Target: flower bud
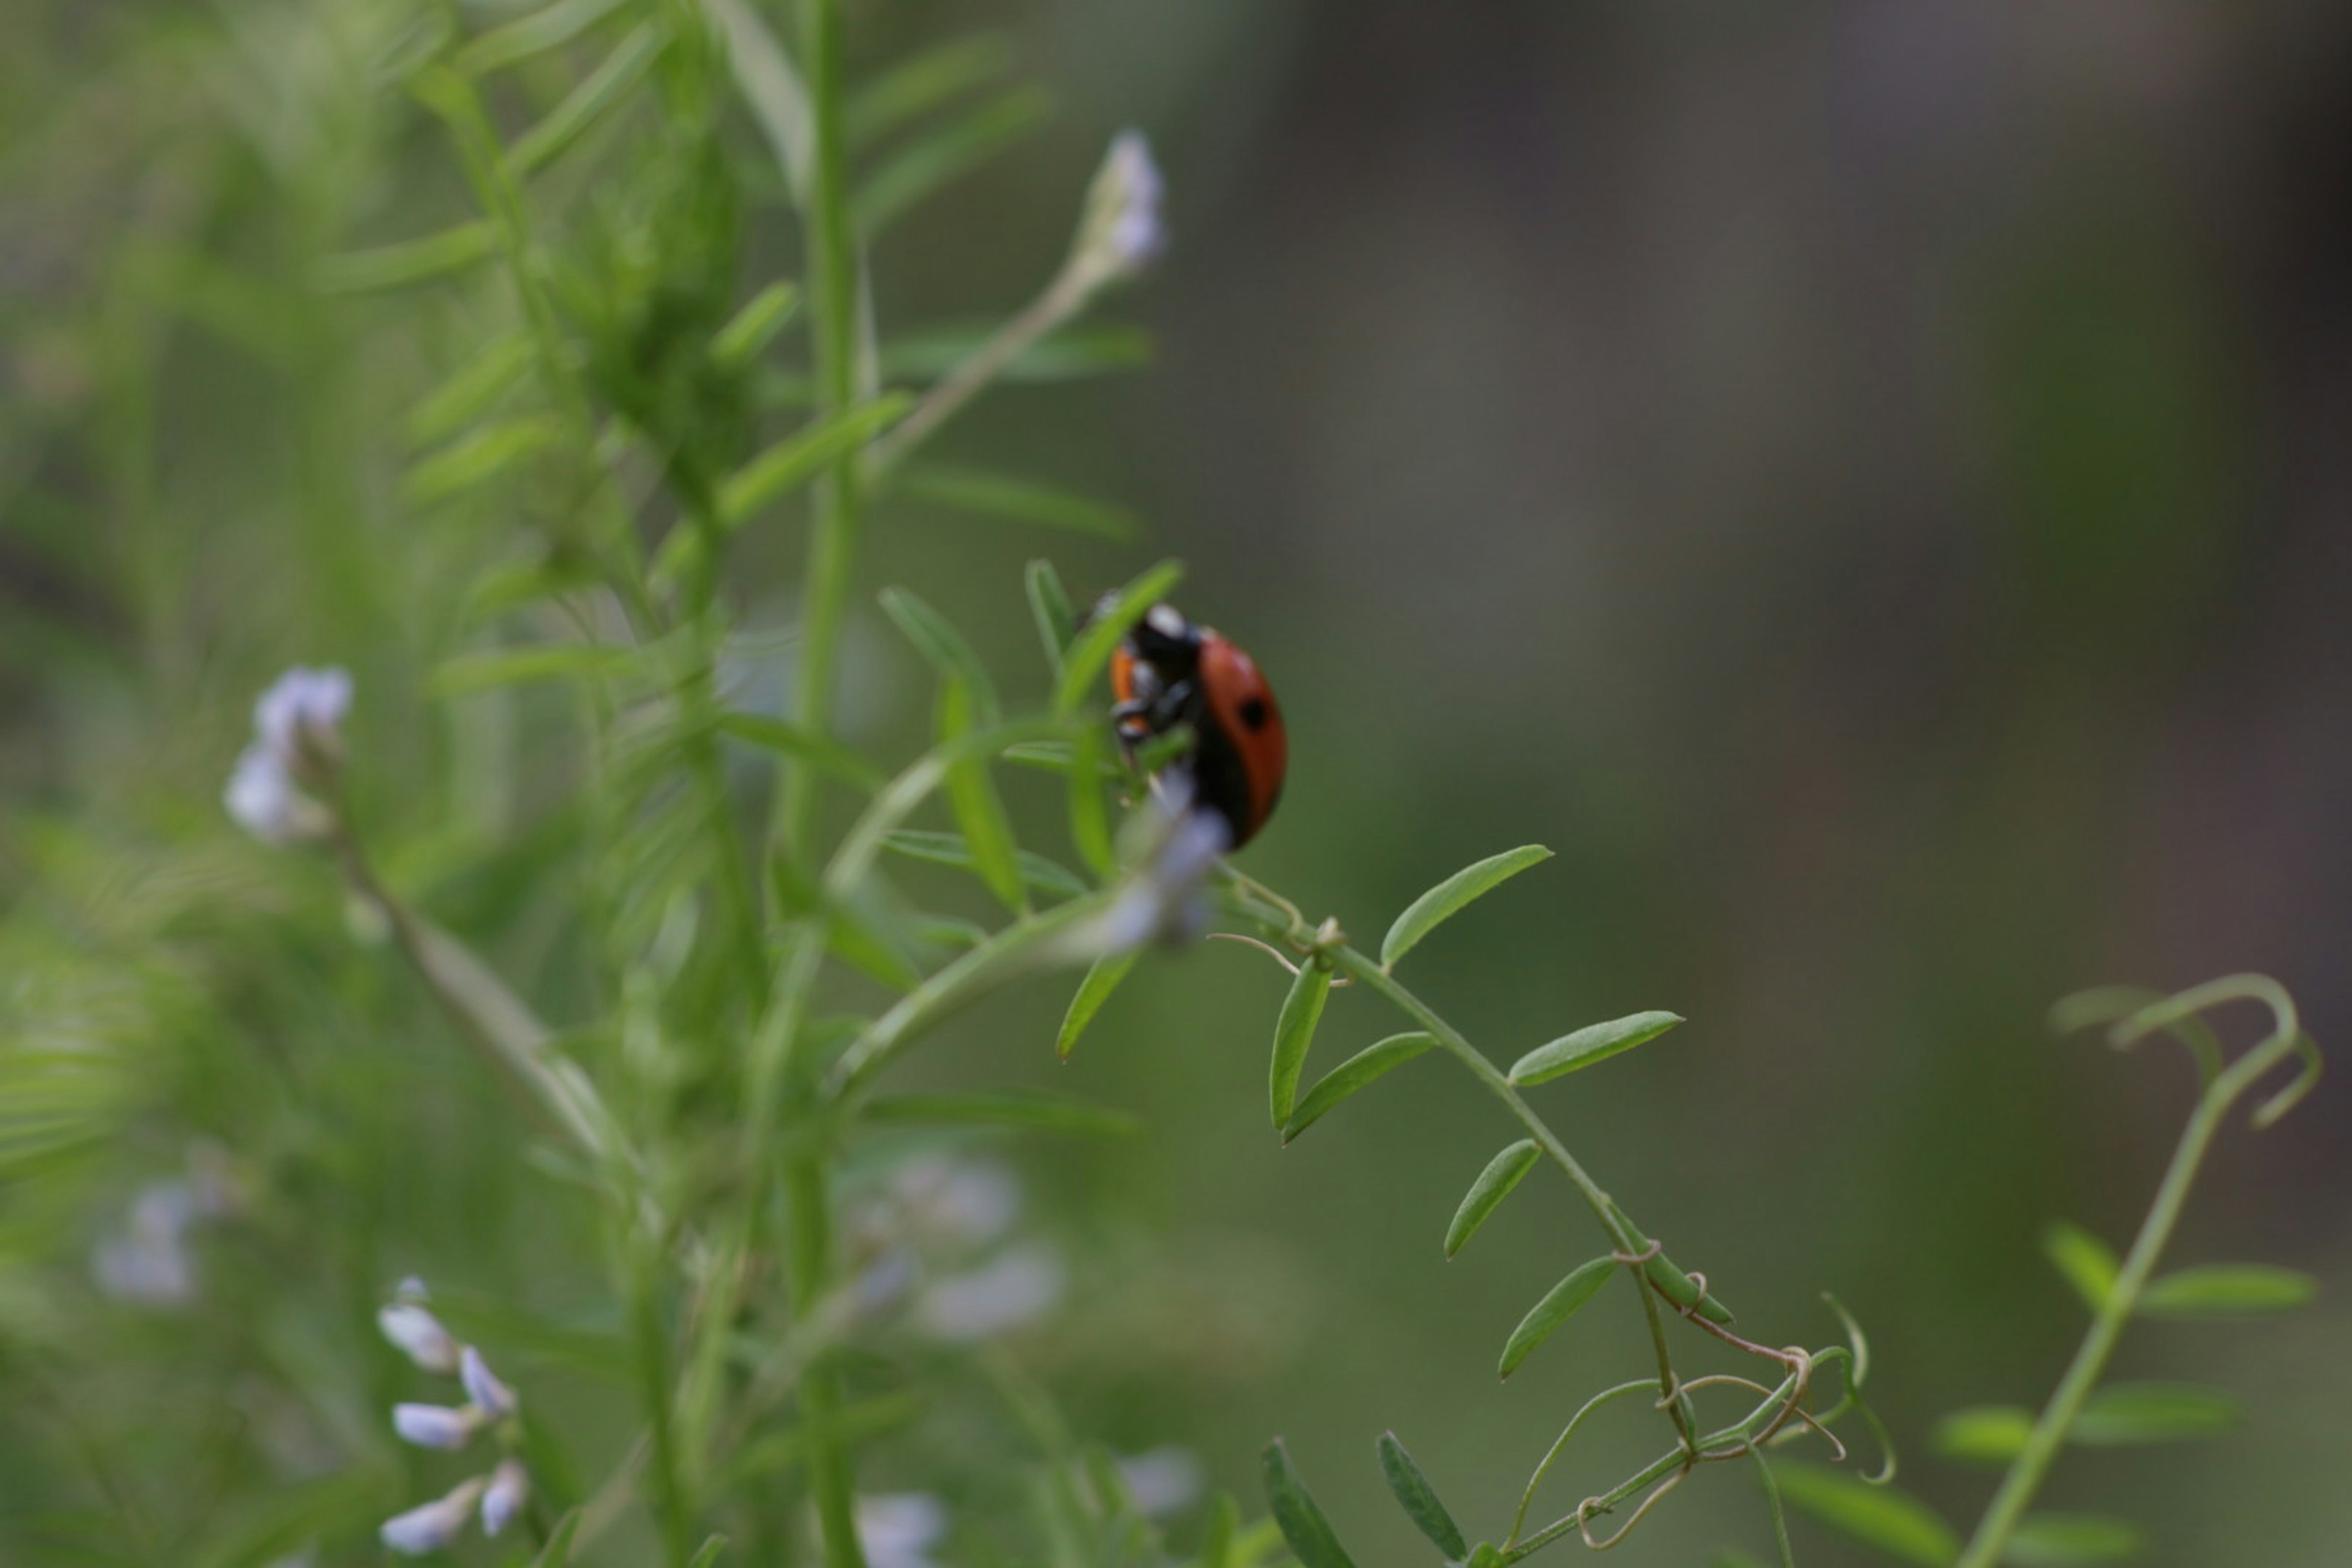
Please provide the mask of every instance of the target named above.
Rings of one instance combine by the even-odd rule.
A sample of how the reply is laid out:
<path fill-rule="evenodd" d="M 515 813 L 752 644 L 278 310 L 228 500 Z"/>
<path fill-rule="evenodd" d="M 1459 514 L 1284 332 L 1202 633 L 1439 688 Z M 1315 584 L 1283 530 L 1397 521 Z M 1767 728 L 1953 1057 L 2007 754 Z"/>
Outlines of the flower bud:
<path fill-rule="evenodd" d="M 393 1424 L 400 1438 L 417 1447 L 450 1451 L 459 1450 L 469 1443 L 484 1423 L 483 1412 L 472 1405 L 458 1408 L 419 1403 L 399 1403 L 393 1407 Z"/>
<path fill-rule="evenodd" d="M 1116 136 L 1089 189 L 1070 264 L 1090 289 L 1139 275 L 1165 248 L 1168 236 L 1160 212 L 1165 185 L 1142 133 L 1130 130 Z"/>
<path fill-rule="evenodd" d="M 492 1473 L 480 1504 L 481 1520 L 486 1534 L 496 1537 L 520 1511 L 528 1498 L 530 1487 L 528 1471 L 520 1460 L 509 1458 L 499 1464 Z"/>
<path fill-rule="evenodd" d="M 436 1316 L 415 1299 L 403 1299 L 380 1310 L 376 1320 L 384 1337 L 423 1370 L 443 1376 L 456 1376 L 460 1369 L 460 1347 Z"/>
<path fill-rule="evenodd" d="M 380 1526 L 379 1534 L 385 1547 L 406 1555 L 421 1556 L 447 1547 L 463 1530 L 488 1485 L 486 1478 L 477 1477 L 465 1481 L 440 1499 L 395 1516 Z"/>
<path fill-rule="evenodd" d="M 487 1419 L 495 1421 L 511 1415 L 517 1407 L 517 1400 L 511 1389 L 494 1375 L 477 1349 L 469 1344 L 462 1349 L 459 1366 L 459 1376 L 468 1396 Z"/>

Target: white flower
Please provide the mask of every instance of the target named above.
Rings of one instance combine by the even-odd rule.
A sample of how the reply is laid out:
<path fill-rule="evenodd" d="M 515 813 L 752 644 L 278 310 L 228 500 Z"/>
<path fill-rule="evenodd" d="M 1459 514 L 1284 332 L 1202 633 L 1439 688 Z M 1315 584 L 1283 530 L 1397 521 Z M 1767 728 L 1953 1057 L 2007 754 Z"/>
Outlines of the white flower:
<path fill-rule="evenodd" d="M 380 1537 L 386 1547 L 406 1555 L 424 1555 L 448 1546 L 461 1532 L 489 1482 L 483 1477 L 467 1479 L 440 1499 L 389 1519 L 379 1529 Z"/>
<path fill-rule="evenodd" d="M 1195 1500 L 1205 1488 L 1205 1470 L 1197 1456 L 1182 1447 L 1166 1446 L 1117 1460 L 1117 1468 L 1136 1509 L 1146 1516 L 1158 1517 L 1177 1512 Z"/>
<path fill-rule="evenodd" d="M 1189 786 L 1180 769 L 1164 773 L 1153 797 L 1162 808 L 1158 837 L 1117 898 L 1099 915 L 1070 931 L 1058 955 L 1069 961 L 1087 961 L 1135 949 L 1153 941 L 1188 941 L 1204 930 L 1212 914 L 1204 893 L 1207 877 L 1231 845 L 1231 828 L 1218 813 L 1191 806 Z"/>
<path fill-rule="evenodd" d="M 856 1501 L 856 1527 L 859 1543 L 870 1568 L 937 1568 L 928 1552 L 946 1531 L 949 1518 L 944 1504 L 932 1494 L 912 1492 L 861 1496 Z"/>
<path fill-rule="evenodd" d="M 460 1348 L 457 1341 L 424 1304 L 425 1291 L 421 1284 L 412 1279 L 404 1282 L 394 1302 L 380 1310 L 376 1319 L 383 1335 L 421 1369 L 443 1376 L 457 1376 L 460 1368 Z"/>
<path fill-rule="evenodd" d="M 494 1375 L 477 1349 L 467 1344 L 461 1352 L 459 1375 L 468 1396 L 487 1418 L 496 1421 L 512 1414 L 517 1407 L 517 1400 L 512 1391 Z"/>
<path fill-rule="evenodd" d="M 464 1448 L 485 1424 L 484 1413 L 476 1406 L 452 1407 L 427 1404 L 402 1403 L 393 1406 L 393 1423 L 397 1435 L 406 1442 L 420 1447 L 449 1451 Z"/>
<path fill-rule="evenodd" d="M 314 670 L 298 667 L 286 672 L 258 699 L 254 711 L 255 740 L 238 758 L 224 793 L 224 804 L 234 819 L 265 843 L 286 844 L 318 838 L 332 826 L 327 809 L 303 792 L 302 782 L 339 766 L 342 752 L 341 725 L 348 710 L 353 688 L 348 672 L 338 668 Z"/>
<path fill-rule="evenodd" d="M 968 1342 L 990 1338 L 1029 1322 L 1049 1310 L 1059 1300 L 1066 1280 L 1059 1258 L 1042 1244 L 1013 1247 L 978 1268 L 935 1281 L 924 1290 L 916 1309 L 922 1328 L 935 1339 L 951 1342 Z"/>
<path fill-rule="evenodd" d="M 509 1458 L 499 1464 L 491 1474 L 488 1488 L 481 1500 L 480 1513 L 485 1533 L 494 1537 L 499 1534 L 520 1511 L 529 1495 L 529 1474 L 520 1460 Z"/>
<path fill-rule="evenodd" d="M 1144 136 L 1132 129 L 1116 136 L 1090 186 L 1070 265 L 1090 289 L 1138 275 L 1166 249 L 1167 233 L 1161 213 L 1165 184 Z"/>

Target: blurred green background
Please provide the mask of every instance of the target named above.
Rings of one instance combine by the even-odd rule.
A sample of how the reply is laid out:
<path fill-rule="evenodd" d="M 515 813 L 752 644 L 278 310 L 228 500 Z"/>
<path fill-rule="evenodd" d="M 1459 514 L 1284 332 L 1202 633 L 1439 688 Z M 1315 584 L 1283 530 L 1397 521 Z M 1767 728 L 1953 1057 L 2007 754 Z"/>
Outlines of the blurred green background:
<path fill-rule="evenodd" d="M 2046 1038 L 2042 1009 L 2077 984 L 2274 973 L 2327 1047 L 2352 1025 L 2352 12 L 2322 3 L 1741 6 L 1066 0 L 859 6 L 852 54 L 866 67 L 971 26 L 1002 28 L 1057 107 L 1050 124 L 877 238 L 873 274 L 886 334 L 991 320 L 1043 282 L 1108 134 L 1144 126 L 1170 178 L 1173 246 L 1152 283 L 1117 304 L 1156 344 L 1148 374 L 995 392 L 942 445 L 1129 500 L 1150 523 L 1137 549 L 895 505 L 877 519 L 863 581 L 908 583 L 961 624 L 1018 692 L 1042 688 L 1018 574 L 1040 552 L 1086 592 L 1165 552 L 1190 563 L 1185 606 L 1251 647 L 1282 692 L 1294 758 L 1283 811 L 1242 864 L 1362 937 L 1462 862 L 1528 840 L 1559 853 L 1414 955 L 1420 987 L 1502 1059 L 1591 1019 L 1667 1006 L 1689 1026 L 1539 1100 L 1595 1173 L 1773 1343 L 1834 1337 L 1813 1293 L 1834 1289 L 1871 1329 L 1908 1485 L 1967 1519 L 1990 1483 L 1924 1452 L 1931 1419 L 1958 1403 L 2040 1400 L 2081 1327 L 2036 1238 L 2054 1215 L 2126 1237 L 2187 1105 L 2184 1068 Z M 10 1039 L 88 1041 L 114 1135 L 51 1150 L 18 1118 L 0 1226 L 0 1522 L 97 1542 L 121 1504 L 75 1454 L 117 1444 L 156 1519 L 273 1484 L 268 1451 L 363 1451 L 396 1383 L 362 1314 L 401 1273 L 561 1314 L 601 1291 L 565 1191 L 528 1164 L 502 1096 L 377 951 L 353 943 L 327 871 L 243 842 L 217 805 L 254 692 L 289 661 L 352 666 L 358 790 L 402 874 L 561 1019 L 589 1005 L 566 927 L 561 704 L 429 701 L 422 672 L 469 639 L 454 595 L 501 540 L 492 512 L 403 504 L 399 413 L 474 341 L 462 294 L 341 298 L 310 287 L 319 258 L 465 216 L 446 146 L 418 112 L 370 85 L 403 25 L 393 4 L 13 0 L 0 14 L 0 982 Z M 1258 1445 L 1281 1433 L 1369 1568 L 1426 1556 L 1380 1487 L 1371 1440 L 1394 1426 L 1464 1518 L 1491 1534 L 1568 1410 L 1643 1353 L 1629 1304 L 1496 1386 L 1501 1337 L 1592 1237 L 1560 1193 L 1517 1203 L 1454 1264 L 1437 1245 L 1460 1191 L 1508 1131 L 1467 1079 L 1425 1059 L 1284 1151 L 1264 1127 L 1263 1053 L 1283 977 L 1246 949 L 1212 945 L 1146 963 L 1066 1068 L 1051 1059 L 1064 989 L 1036 984 L 961 1021 L 920 1075 L 1069 1088 L 1145 1116 L 1137 1142 L 1013 1152 L 1072 1272 L 1067 1315 L 1018 1347 L 1087 1426 L 1126 1452 L 1181 1441 L 1250 1495 Z M 2324 1279 L 2319 1310 L 2255 1329 L 2150 1325 L 2126 1344 L 2125 1372 L 2220 1383 L 2254 1411 L 2222 1444 L 2072 1456 L 2048 1500 L 2143 1519 L 2157 1563 L 2341 1562 L 2352 1367 L 2351 1090 L 2340 1078 L 2273 1135 L 2225 1142 L 2179 1256 L 2292 1262 Z M 192 1137 L 268 1175 L 247 1221 L 207 1239 L 200 1309 L 149 1312 L 92 1292 L 89 1251 L 142 1184 L 184 1168 Z M 851 639 L 846 722 L 902 757 L 929 706 L 923 670 L 868 608 Z M 1685 1489 L 1625 1554 L 1662 1565 L 1765 1544 L 1751 1481 L 1727 1470 Z M 741 291 L 797 266 L 780 183 L 749 174 Z M 789 605 L 798 522 L 746 542 L 730 592 L 745 605 Z M 294 1413 L 279 1391 L 373 1356 L 366 1397 Z M 1561 1507 L 1648 1451 L 1649 1432 L 1571 1456 Z M 1325 1022 L 1324 1054 L 1390 1033 L 1391 1020 L 1343 992 Z M 1053 795 L 1015 798 L 1032 843 L 1058 847 Z M 913 1449 L 878 1458 L 877 1486 L 929 1485 Z M 728 146 L 759 167 L 757 132 L 730 110 Z M 1863 1561 L 1814 1531 L 1805 1562 Z"/>

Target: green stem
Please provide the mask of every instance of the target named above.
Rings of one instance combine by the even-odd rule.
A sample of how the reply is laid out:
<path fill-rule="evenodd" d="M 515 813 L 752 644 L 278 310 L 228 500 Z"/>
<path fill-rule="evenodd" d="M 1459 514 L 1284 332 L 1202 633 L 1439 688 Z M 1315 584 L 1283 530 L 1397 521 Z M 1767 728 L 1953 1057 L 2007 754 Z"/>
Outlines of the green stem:
<path fill-rule="evenodd" d="M 2295 1047 L 2299 1031 L 2292 1002 L 2276 984 L 2258 976 L 2233 976 L 2182 994 L 2141 1014 L 2139 1033 L 2168 1026 L 2223 1000 L 2253 999 L 2271 1005 L 2278 1022 L 2276 1031 L 2211 1081 L 2195 1106 L 2137 1237 L 2084 1339 L 1993 1497 L 1955 1568 L 1992 1568 L 2040 1489 L 2106 1366 L 2172 1234 L 2215 1134 L 2236 1100 Z"/>
<path fill-rule="evenodd" d="M 837 1360 L 829 1353 L 819 1353 L 802 1373 L 800 1386 L 802 1415 L 808 1441 L 810 1482 L 828 1568 L 864 1568 L 864 1556 L 856 1531 L 854 1468 L 842 1438 L 841 1414 L 844 1399 Z M 817 1310 L 833 1262 L 828 1175 L 821 1159 L 796 1159 L 785 1175 L 791 1220 L 791 1294 L 795 1321 L 804 1321 Z"/>
<path fill-rule="evenodd" d="M 856 402 L 860 310 L 856 245 L 849 198 L 842 107 L 845 68 L 840 0 L 800 0 L 802 65 L 806 76 L 814 142 L 803 215 L 818 420 L 841 416 Z M 851 451 L 835 461 L 818 483 L 805 576 L 795 716 L 808 730 L 828 733 L 839 642 L 862 510 L 861 456 Z M 814 829 L 817 774 L 798 759 L 787 761 L 779 824 L 786 852 L 803 858 Z"/>
<path fill-rule="evenodd" d="M 635 1261 L 631 1294 L 631 1317 L 649 1426 L 654 1503 L 666 1555 L 673 1568 L 685 1568 L 692 1557 L 690 1505 L 687 1498 L 674 1427 L 667 1336 L 661 1320 L 657 1295 L 660 1249 L 657 1238 L 646 1236 L 636 1242 L 642 1255 Z"/>

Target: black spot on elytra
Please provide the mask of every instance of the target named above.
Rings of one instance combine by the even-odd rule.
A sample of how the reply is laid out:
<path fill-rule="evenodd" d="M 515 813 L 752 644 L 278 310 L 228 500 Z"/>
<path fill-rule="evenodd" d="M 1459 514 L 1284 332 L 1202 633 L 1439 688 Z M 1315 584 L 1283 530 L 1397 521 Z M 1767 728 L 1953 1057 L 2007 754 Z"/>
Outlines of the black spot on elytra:
<path fill-rule="evenodd" d="M 1265 725 L 1268 716 L 1265 701 L 1254 696 L 1245 700 L 1242 704 L 1239 710 L 1244 724 L 1252 731 L 1260 731 Z"/>

